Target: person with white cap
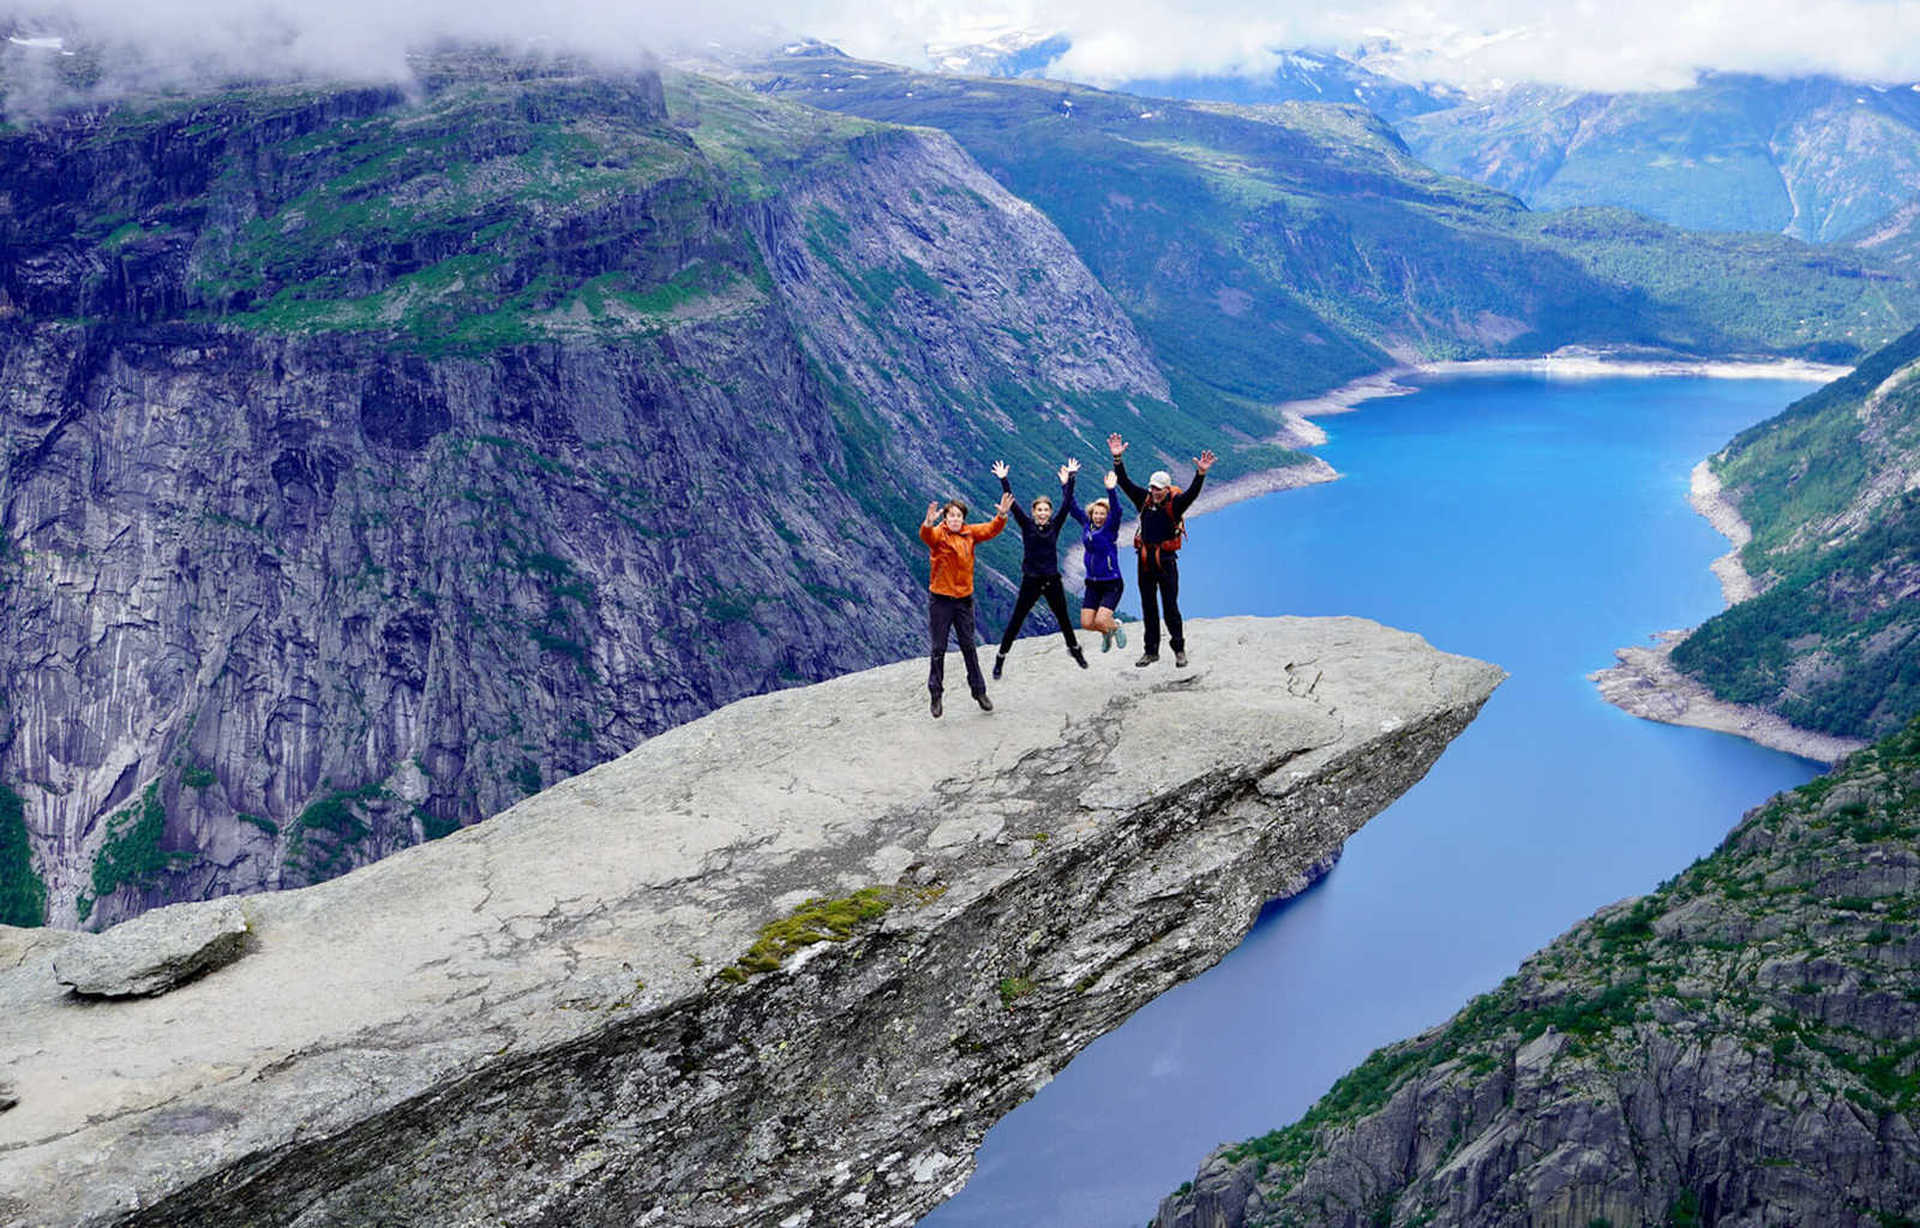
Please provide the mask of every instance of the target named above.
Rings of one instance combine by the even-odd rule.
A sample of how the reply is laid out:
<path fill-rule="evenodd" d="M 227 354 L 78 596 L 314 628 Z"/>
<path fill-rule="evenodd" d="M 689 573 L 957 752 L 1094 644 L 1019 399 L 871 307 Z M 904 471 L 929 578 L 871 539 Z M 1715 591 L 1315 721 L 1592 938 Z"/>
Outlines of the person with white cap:
<path fill-rule="evenodd" d="M 1154 471 L 1145 490 L 1129 479 L 1122 457 L 1128 445 L 1118 433 L 1109 435 L 1108 444 L 1119 486 L 1140 513 L 1134 541 L 1138 559 L 1138 578 L 1144 626 L 1143 654 L 1134 664 L 1140 668 L 1157 663 L 1163 610 L 1169 639 L 1178 668 L 1187 665 L 1182 619 L 1178 606 L 1179 579 L 1177 553 L 1185 541 L 1184 516 L 1202 487 L 1206 474 L 1217 459 L 1211 450 L 1204 450 L 1195 460 L 1195 478 L 1185 490 L 1175 487 L 1167 470 Z"/>

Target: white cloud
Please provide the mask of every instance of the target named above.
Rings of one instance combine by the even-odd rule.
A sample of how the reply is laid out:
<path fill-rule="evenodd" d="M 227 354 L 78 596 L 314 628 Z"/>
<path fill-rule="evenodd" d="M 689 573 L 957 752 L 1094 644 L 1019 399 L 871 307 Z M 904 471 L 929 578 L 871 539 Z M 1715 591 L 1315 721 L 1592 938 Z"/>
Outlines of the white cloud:
<path fill-rule="evenodd" d="M 1002 5 L 1004 27 L 1066 32 L 1075 44 L 1055 72 L 1100 84 L 1181 73 L 1263 73 L 1271 70 L 1281 49 L 1304 46 L 1350 48 L 1391 37 L 1406 76 L 1462 84 L 1533 81 L 1604 90 L 1678 87 L 1711 69 L 1781 76 L 1827 73 L 1890 83 L 1920 80 L 1920 5 L 1910 0 L 1474 0 L 1359 0 L 1330 13 L 1324 5 L 1267 0 L 1015 0 Z M 834 0 L 801 1 L 815 32 L 857 54 L 902 60 L 927 41 L 948 41 L 976 10 L 962 1 L 843 6 Z"/>
<path fill-rule="evenodd" d="M 405 77 L 404 48 L 443 37 L 545 46 L 617 61 L 714 40 L 818 36 L 868 58 L 924 64 L 927 45 L 982 42 L 1010 30 L 1066 33 L 1074 44 L 1057 71 L 1097 83 L 1184 73 L 1265 73 L 1281 49 L 1300 46 L 1351 47 L 1390 34 L 1405 76 L 1462 83 L 1539 80 L 1590 89 L 1675 87 L 1712 68 L 1786 75 L 1826 72 L 1884 82 L 1920 79 L 1920 3 L 1911 0 L 1358 0 L 1334 14 L 1304 0 L 790 0 L 777 6 L 756 0 L 424 0 L 35 0 L 0 11 L 0 27 L 21 34 L 86 31 L 139 49 L 150 71 L 172 77 L 192 72 L 303 72 L 389 79 Z"/>

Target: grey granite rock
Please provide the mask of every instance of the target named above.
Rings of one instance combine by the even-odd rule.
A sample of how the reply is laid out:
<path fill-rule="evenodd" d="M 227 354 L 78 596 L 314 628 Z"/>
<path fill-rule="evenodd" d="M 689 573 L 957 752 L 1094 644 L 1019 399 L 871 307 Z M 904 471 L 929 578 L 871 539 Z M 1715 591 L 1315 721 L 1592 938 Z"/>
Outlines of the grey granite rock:
<path fill-rule="evenodd" d="M 234 961 L 244 953 L 249 926 L 241 906 L 232 900 L 170 906 L 144 914 L 102 933 L 82 935 L 53 958 L 55 980 L 76 993 L 96 997 L 127 997 L 157 995 Z"/>
<path fill-rule="evenodd" d="M 1046 443 L 1049 470 L 1077 436 L 1098 448 L 1092 405 L 1124 417 L 1143 448 L 1192 453 L 1141 410 L 1172 395 L 1138 334 L 1061 234 L 937 132 L 834 122 L 841 135 L 761 179 L 725 150 L 708 159 L 698 105 L 663 124 L 651 87 L 540 78 L 545 69 L 456 115 L 426 144 L 447 152 L 367 191 L 400 200 L 491 181 L 529 108 L 656 141 L 678 169 L 614 199 L 494 201 L 565 276 L 730 268 L 740 295 L 628 335 L 528 326 L 528 341 L 484 351 L 418 352 L 383 332 L 278 332 L 197 300 L 237 228 L 278 233 L 307 224 L 299 202 L 324 174 L 311 147 L 344 124 L 439 123 L 391 90 L 238 91 L 175 109 L 0 131 L 0 689 L 0 785 L 20 794 L 52 925 L 102 927 L 165 903 L 311 884 L 474 821 L 736 698 L 905 656 L 922 633 L 925 557 L 912 528 L 931 496 L 993 491 L 987 461 Z M 494 258 L 458 247 L 496 215 L 486 213 L 434 250 L 352 227 L 309 274 L 353 294 L 389 286 L 432 260 Z M 1019 545 L 1011 535 L 982 552 L 982 608 L 1006 603 Z M 99 247 L 132 210 L 148 213 L 150 237 Z"/>
<path fill-rule="evenodd" d="M 248 899 L 258 949 L 234 966 L 158 999 L 88 1007 L 55 990 L 40 946 L 0 977 L 20 1107 L 0 1118 L 0 1206 L 63 1224 L 827 1225 L 908 1223 L 961 1185 L 985 1129 L 1146 1000 L 1209 967 L 1239 942 L 1268 898 L 1299 888 L 1349 834 L 1420 777 L 1481 707 L 1501 671 L 1362 620 L 1238 619 L 1189 623 L 1193 669 L 1076 668 L 1050 637 L 1020 643 L 990 715 L 966 705 L 936 723 L 926 715 L 922 660 L 738 702 L 537 795 L 490 821 L 310 888 Z M 742 958 L 814 897 L 875 913 L 774 963 Z M 933 832 L 955 817 L 995 818 L 1010 837 L 933 845 Z"/>
<path fill-rule="evenodd" d="M 1437 1028 L 1374 1053 L 1294 1125 L 1213 1153 L 1188 1185 L 1162 1202 L 1152 1228 L 1366 1228 L 1590 1228 L 1594 1225 L 1718 1225 L 1724 1228 L 1884 1228 L 1920 1220 L 1920 872 L 1920 722 L 1847 758 L 1834 772 L 1753 810 L 1717 850 L 1645 897 L 1608 906 L 1529 959 L 1514 976 Z"/>

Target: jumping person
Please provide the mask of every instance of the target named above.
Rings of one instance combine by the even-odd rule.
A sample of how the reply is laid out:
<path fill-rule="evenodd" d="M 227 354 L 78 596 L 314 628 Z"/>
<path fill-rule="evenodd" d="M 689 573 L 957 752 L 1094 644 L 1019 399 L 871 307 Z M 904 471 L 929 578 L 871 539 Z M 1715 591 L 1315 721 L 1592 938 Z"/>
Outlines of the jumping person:
<path fill-rule="evenodd" d="M 1009 493 L 1001 498 L 993 521 L 966 525 L 967 506 L 959 500 L 929 504 L 919 535 L 930 551 L 929 631 L 931 648 L 929 682 L 931 715 L 941 717 L 945 659 L 949 634 L 957 636 L 972 696 L 984 711 L 993 711 L 976 653 L 976 627 L 973 598 L 975 545 L 998 535 L 1004 528 L 1013 499 Z"/>
<path fill-rule="evenodd" d="M 1162 604 L 1177 667 L 1187 666 L 1182 620 L 1177 604 L 1179 583 L 1177 553 L 1184 541 L 1184 516 L 1199 492 L 1207 473 L 1217 457 L 1208 449 L 1195 459 L 1196 472 L 1192 485 L 1183 491 L 1173 487 L 1170 474 L 1163 470 L 1152 473 L 1145 491 L 1129 479 L 1122 458 L 1127 446 L 1120 434 L 1110 434 L 1108 444 L 1119 486 L 1140 512 L 1134 541 L 1138 557 L 1138 576 L 1145 633 L 1142 655 L 1134 664 L 1143 668 L 1158 661 Z"/>
<path fill-rule="evenodd" d="M 1003 488 L 1002 505 L 1009 506 L 1023 537 L 1022 578 L 1012 615 L 1001 640 L 991 674 L 1000 680 L 1008 652 L 1036 601 L 1044 598 L 1055 618 L 1070 655 L 1082 669 L 1089 667 L 1067 613 L 1058 560 L 1058 536 L 1067 516 L 1056 516 L 1053 501 L 1043 495 L 1032 501 L 1030 514 L 1014 503 L 1008 479 L 1009 467 L 1004 461 L 994 463 L 992 470 Z M 1071 514 L 1078 515 L 1073 493 L 1074 477 L 1079 468 L 1078 460 L 1070 459 L 1057 471 L 1061 484 L 1061 505 Z"/>
<path fill-rule="evenodd" d="M 1083 510 L 1070 502 L 1067 510 L 1083 527 L 1083 562 L 1085 577 L 1080 618 L 1081 628 L 1102 633 L 1102 652 L 1110 651 L 1115 643 L 1125 648 L 1125 635 L 1115 613 L 1124 591 L 1124 581 L 1119 570 L 1117 555 L 1118 533 L 1122 518 L 1121 509 L 1113 494 L 1118 478 L 1111 470 L 1104 478 L 1108 496 L 1094 501 Z"/>

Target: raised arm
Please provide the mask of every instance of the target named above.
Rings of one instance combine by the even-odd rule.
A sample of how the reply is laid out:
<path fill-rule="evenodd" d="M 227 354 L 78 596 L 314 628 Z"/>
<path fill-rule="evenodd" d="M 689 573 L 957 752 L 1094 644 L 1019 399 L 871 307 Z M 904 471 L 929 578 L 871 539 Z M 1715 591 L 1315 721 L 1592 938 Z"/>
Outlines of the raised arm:
<path fill-rule="evenodd" d="M 1062 484 L 1061 495 L 1061 506 L 1064 515 L 1070 516 L 1085 527 L 1087 520 L 1085 513 L 1077 503 L 1075 496 L 1075 476 L 1079 467 L 1077 460 L 1069 460 L 1058 472 Z"/>
<path fill-rule="evenodd" d="M 1117 541 L 1121 523 L 1124 519 L 1123 512 L 1124 504 L 1114 495 L 1118 482 L 1117 473 L 1110 471 L 1105 477 L 1104 482 L 1107 496 L 1108 514 L 1104 524 L 1098 532 Z"/>
<path fill-rule="evenodd" d="M 1195 461 L 1196 472 L 1193 481 L 1174 502 L 1172 513 L 1175 517 L 1183 516 L 1198 494 L 1203 484 L 1208 471 L 1218 458 L 1209 450 L 1205 450 Z"/>
<path fill-rule="evenodd" d="M 934 527 L 938 522 L 940 511 L 940 504 L 936 502 L 930 502 L 925 518 L 919 529 L 919 535 L 922 541 L 931 547 L 935 541 Z"/>
<path fill-rule="evenodd" d="M 1126 472 L 1123 459 L 1123 455 L 1127 446 L 1121 436 L 1116 433 L 1109 436 L 1108 443 L 1113 469 L 1119 487 L 1134 504 L 1137 509 L 1144 504 L 1147 492 L 1131 481 Z"/>
<path fill-rule="evenodd" d="M 1032 527 L 1030 519 L 1025 510 L 1012 500 L 1012 493 L 1009 481 L 1010 468 L 1005 461 L 996 461 L 991 470 L 999 480 L 1003 495 L 1002 503 L 1006 505 L 1001 512 L 1003 520 L 1009 508 L 1024 534 Z"/>
<path fill-rule="evenodd" d="M 986 541 L 996 536 L 1005 528 L 1008 510 L 1018 510 L 1011 492 L 1003 492 L 997 506 L 997 514 L 990 522 L 966 527 L 965 531 L 974 537 L 976 541 Z"/>

